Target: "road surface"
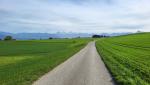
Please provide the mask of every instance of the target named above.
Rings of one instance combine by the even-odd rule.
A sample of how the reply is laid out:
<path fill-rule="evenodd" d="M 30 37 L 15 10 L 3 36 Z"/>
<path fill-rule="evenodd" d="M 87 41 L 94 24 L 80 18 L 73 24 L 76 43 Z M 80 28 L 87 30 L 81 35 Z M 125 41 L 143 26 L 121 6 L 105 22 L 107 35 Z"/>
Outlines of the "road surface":
<path fill-rule="evenodd" d="M 38 80 L 33 83 L 33 85 L 114 85 L 114 84 L 110 75 L 106 68 L 97 51 L 95 46 L 95 42 L 90 42 L 88 45 L 79 52 L 60 65 L 58 66 L 54 69 L 48 73 L 46 74 Z"/>

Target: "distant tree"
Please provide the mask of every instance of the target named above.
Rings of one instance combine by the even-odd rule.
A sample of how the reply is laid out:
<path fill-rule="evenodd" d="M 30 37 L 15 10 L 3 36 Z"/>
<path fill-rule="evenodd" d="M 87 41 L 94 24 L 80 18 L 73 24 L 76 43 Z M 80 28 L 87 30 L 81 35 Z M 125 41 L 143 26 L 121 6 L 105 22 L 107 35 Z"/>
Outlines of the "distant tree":
<path fill-rule="evenodd" d="M 6 41 L 9 40 L 13 40 L 12 36 L 5 36 L 4 40 Z"/>
<path fill-rule="evenodd" d="M 100 38 L 102 36 L 98 35 L 93 35 L 92 38 Z"/>
<path fill-rule="evenodd" d="M 79 35 L 77 38 L 81 38 Z"/>
<path fill-rule="evenodd" d="M 49 39 L 54 39 L 51 37 L 49 37 Z"/>
<path fill-rule="evenodd" d="M 1 38 L 0 41 L 2 40 Z"/>
<path fill-rule="evenodd" d="M 143 31 L 138 30 L 137 33 L 141 33 Z"/>
<path fill-rule="evenodd" d="M 100 38 L 107 37 L 109 36 L 101 35 L 93 35 L 92 38 Z"/>

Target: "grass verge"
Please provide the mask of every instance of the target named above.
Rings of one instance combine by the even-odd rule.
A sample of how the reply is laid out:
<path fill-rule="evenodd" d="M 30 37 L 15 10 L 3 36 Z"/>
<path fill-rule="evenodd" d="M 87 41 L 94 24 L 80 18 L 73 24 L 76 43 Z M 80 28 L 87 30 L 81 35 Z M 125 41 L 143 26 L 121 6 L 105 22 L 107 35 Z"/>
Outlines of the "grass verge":
<path fill-rule="evenodd" d="M 112 75 L 119 85 L 150 85 L 150 33 L 141 33 L 139 34 L 135 34 L 123 36 L 108 38 L 104 38 L 97 41 L 96 44 L 97 49 L 101 56 L 104 62 L 112 74 Z"/>

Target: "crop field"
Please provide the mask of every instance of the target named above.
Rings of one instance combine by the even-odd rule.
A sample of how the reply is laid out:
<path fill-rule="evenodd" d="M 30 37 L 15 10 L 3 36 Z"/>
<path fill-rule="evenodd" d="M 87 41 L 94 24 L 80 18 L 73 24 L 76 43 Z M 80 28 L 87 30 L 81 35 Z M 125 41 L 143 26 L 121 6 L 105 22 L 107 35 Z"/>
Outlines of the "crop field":
<path fill-rule="evenodd" d="M 104 62 L 112 74 L 112 75 L 114 79 L 118 84 L 119 85 L 150 85 L 150 33 L 136 33 L 138 34 L 133 34 L 122 36 L 106 38 L 101 39 L 96 42 L 96 46 Z"/>
<path fill-rule="evenodd" d="M 50 40 L 35 40 L 17 41 L 0 41 L 0 85 L 29 85 L 34 81 L 38 79 L 39 77 L 52 69 L 67 59 L 77 52 L 87 44 L 91 39 L 54 39 Z"/>

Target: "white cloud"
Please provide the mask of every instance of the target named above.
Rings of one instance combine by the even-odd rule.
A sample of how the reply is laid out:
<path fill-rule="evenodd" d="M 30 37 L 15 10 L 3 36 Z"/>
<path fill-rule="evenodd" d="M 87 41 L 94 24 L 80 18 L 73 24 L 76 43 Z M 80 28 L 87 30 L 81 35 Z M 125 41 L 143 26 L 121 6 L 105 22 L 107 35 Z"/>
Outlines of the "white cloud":
<path fill-rule="evenodd" d="M 77 32 L 108 32 L 127 32 L 131 31 L 131 32 L 139 30 L 144 31 L 149 31 L 150 29 L 150 4 L 149 6 L 150 1 L 148 0 L 95 0 L 64 0 L 66 1 L 59 0 L 53 1 L 55 0 L 22 0 L 1 0 L 0 3 L 0 17 L 1 19 L 0 24 L 4 25 L 0 25 L 0 31 L 4 31 L 21 32 L 31 32 L 30 28 L 31 30 L 32 28 L 32 32 L 54 32 L 61 31 L 70 32 L 68 31 Z M 18 29 L 27 29 L 25 30 L 16 30 Z"/>

